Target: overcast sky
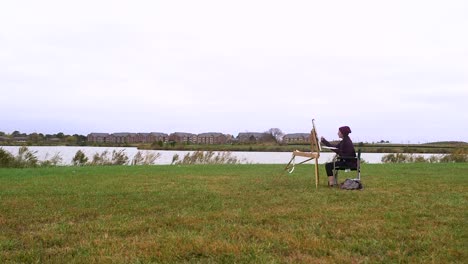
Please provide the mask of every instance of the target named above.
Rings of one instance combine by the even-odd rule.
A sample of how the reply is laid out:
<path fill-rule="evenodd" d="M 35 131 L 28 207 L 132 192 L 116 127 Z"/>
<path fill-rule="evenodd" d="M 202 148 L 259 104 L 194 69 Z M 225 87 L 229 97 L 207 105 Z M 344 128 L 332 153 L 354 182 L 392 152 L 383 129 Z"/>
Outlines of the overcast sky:
<path fill-rule="evenodd" d="M 468 37 L 468 0 L 340 1 L 255 1 L 190 0 L 184 1 L 98 1 L 33 1 L 0 1 L 0 131 L 4 132 L 86 134 L 93 132 L 189 132 L 193 133 L 220 132 L 236 135 L 240 132 L 263 132 L 271 128 L 279 128 L 285 133 L 310 132 L 311 118 L 315 118 L 319 135 L 334 140 L 339 126 L 348 125 L 352 130 L 351 138 L 355 141 L 371 141 L 388 140 L 395 143 L 443 141 L 468 141 Z"/>

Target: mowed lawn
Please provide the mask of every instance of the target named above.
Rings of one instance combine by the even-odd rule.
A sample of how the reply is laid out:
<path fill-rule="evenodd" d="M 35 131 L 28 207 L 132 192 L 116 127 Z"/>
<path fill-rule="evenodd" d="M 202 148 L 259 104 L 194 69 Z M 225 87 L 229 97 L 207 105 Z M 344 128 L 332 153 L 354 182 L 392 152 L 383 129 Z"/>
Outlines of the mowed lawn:
<path fill-rule="evenodd" d="M 284 173 L 282 165 L 216 165 L 62 167 L 27 169 L 0 169 L 0 263 L 401 263 L 466 263 L 468 256 L 468 164 L 416 164 L 363 164 L 362 178 L 365 189 L 361 191 L 346 191 L 327 187 L 324 166 L 320 166 L 321 178 L 319 188 L 315 188 L 312 165 L 299 165 L 293 174 Z M 355 177 L 355 172 L 341 173 L 340 181 Z"/>

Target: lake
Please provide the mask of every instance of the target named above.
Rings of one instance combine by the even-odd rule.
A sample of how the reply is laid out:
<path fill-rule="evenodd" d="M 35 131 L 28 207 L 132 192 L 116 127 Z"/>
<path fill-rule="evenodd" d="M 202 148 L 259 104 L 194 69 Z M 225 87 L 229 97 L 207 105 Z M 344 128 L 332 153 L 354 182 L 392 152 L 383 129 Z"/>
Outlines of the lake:
<path fill-rule="evenodd" d="M 95 153 L 101 154 L 105 151 L 112 153 L 113 149 L 117 151 L 124 150 L 130 161 L 131 161 L 139 150 L 133 147 L 96 147 L 62 146 L 30 146 L 28 149 L 35 152 L 39 160 L 42 161 L 50 159 L 57 154 L 62 157 L 62 161 L 60 165 L 70 165 L 73 158 L 78 150 L 82 150 L 90 161 Z M 230 154 L 235 157 L 243 164 L 287 164 L 292 156 L 291 152 L 238 152 L 234 151 Z M 156 160 L 154 164 L 159 165 L 171 164 L 173 156 L 178 153 L 180 160 L 188 153 L 192 153 L 194 151 L 180 151 L 158 150 L 140 150 L 142 154 L 151 153 L 155 154 L 160 152 L 160 157 Z M 389 153 L 362 153 L 361 156 L 364 161 L 368 163 L 381 163 L 382 157 Z M 334 157 L 334 153 L 327 152 L 320 155 L 319 162 L 321 164 L 331 161 Z M 16 156 L 18 153 L 19 146 L 0 146 L 0 147 Z M 415 154 L 424 156 L 426 158 L 438 154 Z M 305 159 L 297 156 L 296 163 L 297 163 Z"/>

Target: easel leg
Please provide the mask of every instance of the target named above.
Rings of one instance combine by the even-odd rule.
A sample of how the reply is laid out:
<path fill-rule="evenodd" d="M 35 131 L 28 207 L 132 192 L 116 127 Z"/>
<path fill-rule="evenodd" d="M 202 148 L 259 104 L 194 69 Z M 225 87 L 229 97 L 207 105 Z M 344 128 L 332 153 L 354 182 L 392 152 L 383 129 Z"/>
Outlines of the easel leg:
<path fill-rule="evenodd" d="M 318 187 L 319 177 L 318 162 L 318 158 L 315 158 L 315 180 L 316 190 Z"/>

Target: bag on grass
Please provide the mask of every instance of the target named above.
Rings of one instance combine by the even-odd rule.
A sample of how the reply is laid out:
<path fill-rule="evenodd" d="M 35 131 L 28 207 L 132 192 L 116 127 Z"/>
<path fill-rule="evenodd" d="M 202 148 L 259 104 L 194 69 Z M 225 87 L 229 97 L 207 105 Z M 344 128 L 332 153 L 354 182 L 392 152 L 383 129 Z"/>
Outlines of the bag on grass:
<path fill-rule="evenodd" d="M 363 186 L 360 180 L 354 179 L 347 179 L 341 184 L 340 188 L 342 189 L 349 190 L 359 190 L 363 189 Z"/>

